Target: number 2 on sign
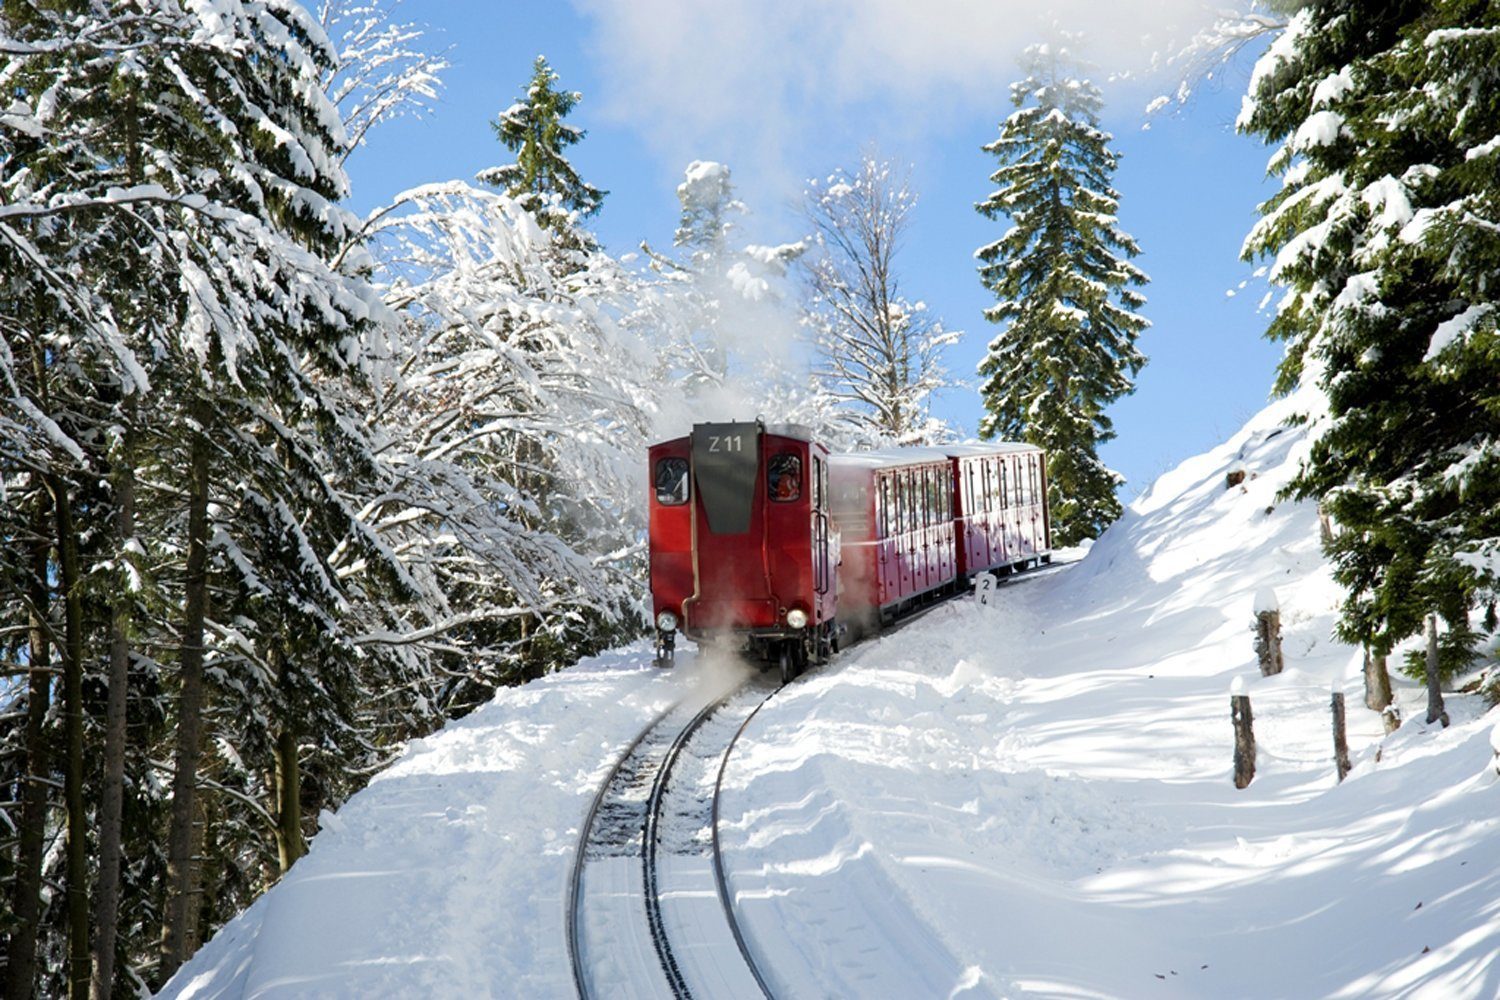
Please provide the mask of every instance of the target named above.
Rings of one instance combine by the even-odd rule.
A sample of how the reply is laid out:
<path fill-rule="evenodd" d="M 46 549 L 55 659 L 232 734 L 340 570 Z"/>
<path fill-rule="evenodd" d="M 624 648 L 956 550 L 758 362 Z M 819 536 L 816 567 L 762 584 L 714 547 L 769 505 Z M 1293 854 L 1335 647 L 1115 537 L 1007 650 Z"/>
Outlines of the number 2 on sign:
<path fill-rule="evenodd" d="M 709 438 L 709 449 L 710 453 L 725 452 L 743 452 L 743 439 L 741 435 L 712 436 L 712 434 Z"/>
<path fill-rule="evenodd" d="M 994 575 L 986 572 L 978 575 L 975 580 L 976 598 L 981 605 L 987 605 L 994 590 L 997 582 Z"/>

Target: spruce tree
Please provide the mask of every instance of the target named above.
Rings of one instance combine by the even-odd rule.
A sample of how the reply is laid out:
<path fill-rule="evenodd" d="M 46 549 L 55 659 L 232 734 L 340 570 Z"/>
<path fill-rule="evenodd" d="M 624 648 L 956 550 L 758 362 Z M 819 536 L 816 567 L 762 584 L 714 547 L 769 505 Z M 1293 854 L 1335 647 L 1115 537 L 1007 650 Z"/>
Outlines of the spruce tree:
<path fill-rule="evenodd" d="M 977 250 L 980 276 L 997 300 L 984 317 L 1002 327 L 979 366 L 986 413 L 980 424 L 981 436 L 1024 440 L 1047 449 L 1054 542 L 1066 545 L 1097 536 L 1122 511 L 1115 492 L 1122 479 L 1099 460 L 1097 447 L 1115 436 L 1105 407 L 1133 390 L 1133 377 L 1145 361 L 1135 342 L 1149 322 L 1135 313 L 1145 300 L 1135 289 L 1149 279 L 1128 261 L 1140 252 L 1136 242 L 1117 225 L 1118 193 L 1109 186 L 1118 157 L 1109 147 L 1112 136 L 1098 128 L 1101 99 L 1098 88 L 1078 75 L 1079 67 L 1067 49 L 1053 43 L 1029 47 L 1022 61 L 1026 77 L 1012 85 L 1013 112 L 1001 126 L 1000 138 L 982 148 L 1002 164 L 990 178 L 999 187 L 975 208 L 989 218 L 1008 216 L 1013 225 L 1000 239 Z"/>
<path fill-rule="evenodd" d="M 564 150 L 585 138 L 585 131 L 563 121 L 583 97 L 579 92 L 557 89 L 558 75 L 539 54 L 526 95 L 504 110 L 492 126 L 500 142 L 517 157 L 514 163 L 481 171 L 476 178 L 516 199 L 546 227 L 560 233 L 575 228 L 575 221 L 597 213 L 607 193 L 583 182 L 567 158 Z"/>
<path fill-rule="evenodd" d="M 1471 660 L 1476 637 L 1471 613 L 1483 607 L 1493 628 L 1500 555 L 1500 355 L 1496 335 L 1500 264 L 1500 187 L 1495 137 L 1500 128 L 1500 16 L 1492 5 L 1470 1 L 1371 5 L 1346 2 L 1299 3 L 1287 29 L 1257 65 L 1239 126 L 1280 146 L 1270 164 L 1284 181 L 1245 244 L 1245 254 L 1274 256 L 1271 279 L 1287 289 L 1268 334 L 1288 343 L 1276 388 L 1313 387 L 1327 400 L 1327 412 L 1312 418 L 1313 448 L 1289 492 L 1320 500 L 1341 527 L 1328 547 L 1345 596 L 1339 627 L 1341 635 L 1383 656 L 1435 614 L 1445 622 L 1439 667 L 1446 675 Z M 1407 660 L 1412 674 L 1426 673 L 1421 655 Z"/>

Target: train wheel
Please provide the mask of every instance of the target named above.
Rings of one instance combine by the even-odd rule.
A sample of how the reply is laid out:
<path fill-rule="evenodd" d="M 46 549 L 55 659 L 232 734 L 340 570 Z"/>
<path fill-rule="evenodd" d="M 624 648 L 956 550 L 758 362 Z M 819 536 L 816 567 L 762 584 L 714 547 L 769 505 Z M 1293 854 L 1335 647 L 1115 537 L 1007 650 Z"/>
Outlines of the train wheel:
<path fill-rule="evenodd" d="M 790 683 L 794 676 L 792 641 L 784 641 L 779 644 L 779 666 L 780 680 L 783 685 Z"/>

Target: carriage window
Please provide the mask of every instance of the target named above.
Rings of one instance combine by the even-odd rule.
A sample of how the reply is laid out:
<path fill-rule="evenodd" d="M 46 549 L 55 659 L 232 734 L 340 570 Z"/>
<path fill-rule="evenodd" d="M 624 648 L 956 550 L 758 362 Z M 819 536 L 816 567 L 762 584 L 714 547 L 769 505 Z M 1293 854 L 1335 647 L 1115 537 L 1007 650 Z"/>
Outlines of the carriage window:
<path fill-rule="evenodd" d="M 794 453 L 780 453 L 770 457 L 767 467 L 768 496 L 775 502 L 788 502 L 800 499 L 802 491 L 802 465 L 800 456 Z"/>
<path fill-rule="evenodd" d="M 689 464 L 686 459 L 678 457 L 667 457 L 659 460 L 656 466 L 654 481 L 655 493 L 657 502 L 663 505 L 674 506 L 686 503 L 689 495 Z"/>
<path fill-rule="evenodd" d="M 1012 505 L 1012 498 L 1010 494 L 1010 485 L 1008 473 L 1008 464 L 1002 460 L 1000 464 L 1001 502 L 1002 509 L 1009 509 Z"/>
<path fill-rule="evenodd" d="M 823 471 L 824 463 L 815 456 L 813 460 L 814 471 L 812 479 L 812 505 L 815 510 L 823 509 L 825 501 L 825 488 Z"/>
<path fill-rule="evenodd" d="M 994 495 L 992 464 L 989 460 L 982 460 L 981 469 L 983 488 L 983 495 L 978 506 L 979 510 L 988 511 L 994 509 Z"/>

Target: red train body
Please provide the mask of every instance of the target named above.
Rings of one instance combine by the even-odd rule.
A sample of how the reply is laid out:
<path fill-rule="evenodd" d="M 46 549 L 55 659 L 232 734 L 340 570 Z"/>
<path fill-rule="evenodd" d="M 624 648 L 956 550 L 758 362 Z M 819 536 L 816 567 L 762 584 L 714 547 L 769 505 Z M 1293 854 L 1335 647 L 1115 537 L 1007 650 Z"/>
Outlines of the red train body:
<path fill-rule="evenodd" d="M 871 631 L 919 603 L 964 586 L 978 572 L 1010 569 L 1049 558 L 1045 457 L 1039 449 L 1019 444 L 898 449 L 832 456 L 805 428 L 754 423 L 696 424 L 691 435 L 651 447 L 650 570 L 659 663 L 670 662 L 678 630 L 696 642 L 731 641 L 778 662 L 784 679 L 834 651 L 844 630 Z"/>

